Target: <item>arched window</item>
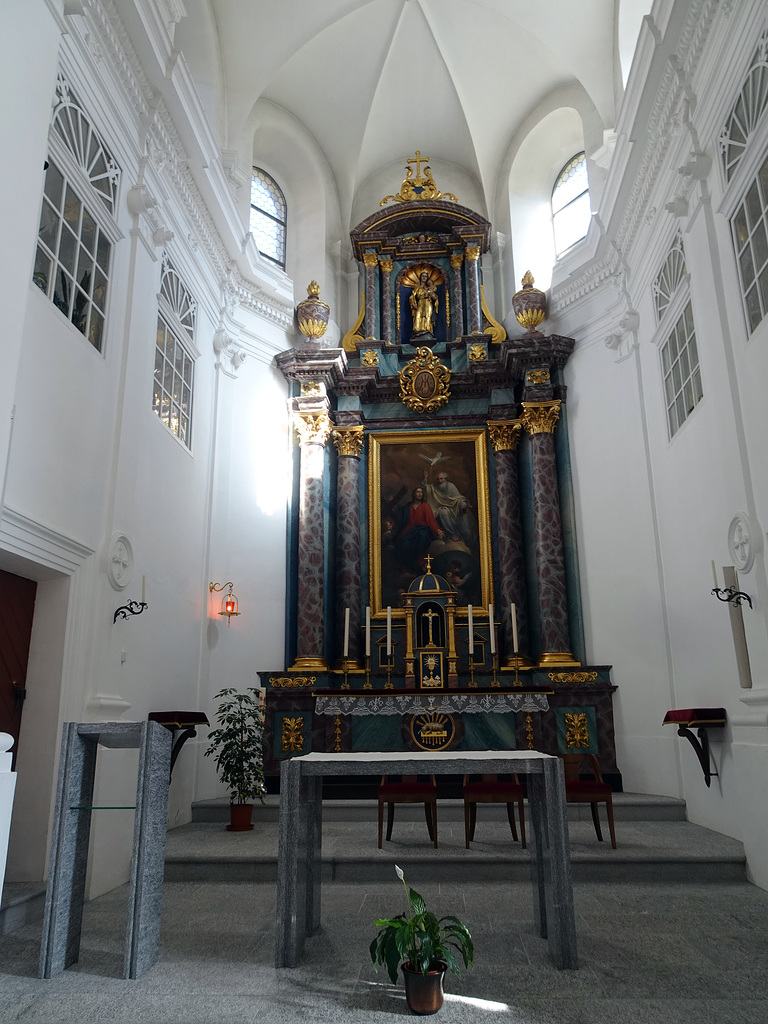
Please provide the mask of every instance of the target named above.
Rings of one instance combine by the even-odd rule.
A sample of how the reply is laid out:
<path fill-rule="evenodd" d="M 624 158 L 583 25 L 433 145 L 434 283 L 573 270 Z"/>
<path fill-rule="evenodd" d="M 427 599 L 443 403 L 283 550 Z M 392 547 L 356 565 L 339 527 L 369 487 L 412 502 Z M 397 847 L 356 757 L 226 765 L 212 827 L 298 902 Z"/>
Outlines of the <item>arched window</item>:
<path fill-rule="evenodd" d="M 251 187 L 250 228 L 260 253 L 285 270 L 286 208 L 286 200 L 280 188 L 271 176 L 261 169 L 254 166 Z"/>
<path fill-rule="evenodd" d="M 591 217 L 586 160 L 585 153 L 581 152 L 573 156 L 566 164 L 557 176 L 552 193 L 551 201 L 556 257 L 560 256 L 586 235 Z"/>

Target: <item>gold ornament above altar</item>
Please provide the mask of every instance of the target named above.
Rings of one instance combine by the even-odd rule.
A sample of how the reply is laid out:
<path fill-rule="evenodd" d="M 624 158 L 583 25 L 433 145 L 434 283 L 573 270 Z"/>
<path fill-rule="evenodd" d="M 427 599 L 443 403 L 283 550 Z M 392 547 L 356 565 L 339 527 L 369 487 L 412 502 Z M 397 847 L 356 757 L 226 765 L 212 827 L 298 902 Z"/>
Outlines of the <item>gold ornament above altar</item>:
<path fill-rule="evenodd" d="M 415 357 L 399 372 L 401 401 L 410 409 L 417 412 L 434 412 L 449 401 L 450 395 L 449 386 L 452 372 L 426 347 L 419 347 Z"/>
<path fill-rule="evenodd" d="M 307 288 L 308 297 L 300 302 L 296 307 L 297 321 L 300 332 L 307 338 L 310 343 L 316 343 L 325 332 L 329 320 L 330 308 L 327 303 L 320 300 L 319 295 L 320 290 L 317 282 L 313 280 Z"/>
<path fill-rule="evenodd" d="M 380 206 L 384 206 L 389 200 L 400 202 L 406 202 L 422 200 L 435 200 L 444 199 L 459 202 L 454 194 L 440 192 L 435 184 L 428 162 L 429 158 L 422 158 L 418 149 L 413 158 L 408 158 L 406 165 L 406 175 L 402 183 L 400 193 L 384 197 L 380 202 Z M 416 176 L 414 173 L 411 164 L 416 164 Z M 421 171 L 421 164 L 425 165 L 423 175 Z"/>

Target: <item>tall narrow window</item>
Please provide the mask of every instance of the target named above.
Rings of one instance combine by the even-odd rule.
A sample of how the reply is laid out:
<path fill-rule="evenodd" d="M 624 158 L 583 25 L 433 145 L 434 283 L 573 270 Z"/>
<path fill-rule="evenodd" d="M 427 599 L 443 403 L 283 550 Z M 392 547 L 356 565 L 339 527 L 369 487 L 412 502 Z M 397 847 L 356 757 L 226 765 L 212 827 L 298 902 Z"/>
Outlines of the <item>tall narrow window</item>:
<path fill-rule="evenodd" d="M 750 185 L 745 196 L 732 217 L 731 224 L 746 318 L 749 332 L 753 332 L 768 312 L 768 158 Z"/>
<path fill-rule="evenodd" d="M 768 31 L 760 39 L 752 59 L 751 65 L 738 98 L 719 137 L 721 156 L 726 182 L 731 180 L 745 151 L 748 142 L 768 106 Z"/>
<path fill-rule="evenodd" d="M 112 242 L 118 236 L 112 216 L 120 171 L 61 75 L 58 80 L 50 140 L 50 153 L 46 171 L 33 282 L 98 351 L 102 350 L 110 269 Z"/>
<path fill-rule="evenodd" d="M 552 193 L 551 201 L 556 257 L 560 256 L 586 235 L 591 217 L 586 158 L 585 153 L 581 152 L 570 159 L 558 175 Z"/>
<path fill-rule="evenodd" d="M 286 213 L 286 204 L 284 195 L 274 179 L 260 168 L 254 167 L 251 188 L 250 227 L 260 253 L 281 268 L 285 269 Z"/>
<path fill-rule="evenodd" d="M 191 448 L 191 424 L 194 378 L 194 334 L 196 315 L 196 304 L 166 255 L 163 260 L 163 274 L 158 302 L 159 308 L 157 324 L 152 407 L 157 416 L 187 448 Z"/>

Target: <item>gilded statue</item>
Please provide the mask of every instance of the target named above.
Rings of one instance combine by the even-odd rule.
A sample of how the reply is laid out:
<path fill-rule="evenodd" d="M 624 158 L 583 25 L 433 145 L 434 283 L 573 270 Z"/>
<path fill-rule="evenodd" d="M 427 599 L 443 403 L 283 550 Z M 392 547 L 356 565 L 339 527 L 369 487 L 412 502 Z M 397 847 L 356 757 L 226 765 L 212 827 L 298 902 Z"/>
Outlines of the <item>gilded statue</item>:
<path fill-rule="evenodd" d="M 435 318 L 437 314 L 439 301 L 436 287 L 427 270 L 420 272 L 418 283 L 413 287 L 410 297 L 410 304 L 413 315 L 413 334 L 434 334 Z"/>

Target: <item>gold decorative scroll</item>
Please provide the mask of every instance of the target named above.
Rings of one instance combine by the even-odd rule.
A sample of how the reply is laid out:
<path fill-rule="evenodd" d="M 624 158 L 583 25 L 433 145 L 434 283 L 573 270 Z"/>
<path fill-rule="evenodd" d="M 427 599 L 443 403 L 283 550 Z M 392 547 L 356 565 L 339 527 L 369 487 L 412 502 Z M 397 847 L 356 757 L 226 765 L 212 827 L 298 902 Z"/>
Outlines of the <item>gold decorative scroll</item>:
<path fill-rule="evenodd" d="M 410 409 L 417 412 L 434 412 L 448 402 L 450 395 L 449 386 L 452 372 L 426 347 L 419 347 L 416 355 L 399 373 L 401 401 Z"/>
<path fill-rule="evenodd" d="M 523 409 L 521 420 L 524 428 L 529 435 L 545 433 L 553 433 L 559 417 L 561 400 L 557 399 L 548 402 L 532 403 L 522 403 Z"/>
<path fill-rule="evenodd" d="M 550 681 L 557 683 L 585 683 L 597 681 L 598 673 L 594 671 L 589 672 L 553 672 L 548 674 Z"/>
<path fill-rule="evenodd" d="M 270 685 L 275 688 L 301 688 L 310 687 L 314 685 L 316 681 L 316 676 L 299 676 L 291 677 L 284 676 L 280 677 L 270 677 L 269 680 Z"/>
<path fill-rule="evenodd" d="M 379 365 L 379 356 L 377 351 L 373 349 L 370 349 L 365 351 L 361 352 L 361 365 L 363 366 L 374 367 Z"/>
<path fill-rule="evenodd" d="M 469 361 L 482 361 L 487 359 L 487 351 L 485 345 L 478 343 L 472 343 L 469 347 L 467 351 Z"/>
<path fill-rule="evenodd" d="M 481 312 L 490 325 L 482 332 L 489 335 L 492 343 L 499 343 L 507 339 L 507 335 L 505 329 L 492 315 L 486 303 L 484 296 L 484 286 L 480 285 L 481 301 Z"/>
<path fill-rule="evenodd" d="M 519 419 L 510 421 L 487 421 L 491 443 L 495 452 L 508 451 L 516 451 L 522 434 L 522 425 Z"/>
<path fill-rule="evenodd" d="M 365 440 L 364 426 L 356 426 L 345 428 L 335 428 L 332 432 L 332 437 L 336 448 L 340 456 L 346 456 L 359 457 L 362 452 Z"/>
<path fill-rule="evenodd" d="M 533 385 L 538 385 L 550 383 L 550 373 L 548 369 L 540 369 L 538 370 L 529 370 L 526 374 L 526 384 Z"/>
<path fill-rule="evenodd" d="M 398 202 L 403 202 L 446 199 L 458 202 L 457 197 L 451 193 L 443 193 L 438 190 L 428 163 L 429 158 L 422 158 L 418 149 L 413 158 L 408 158 L 405 170 L 406 174 L 401 186 L 401 191 L 397 194 L 384 197 L 380 202 L 380 206 L 384 206 L 390 200 Z M 416 164 L 416 173 L 415 177 L 411 165 Z M 422 175 L 421 170 L 422 164 L 426 164 Z"/>
<path fill-rule="evenodd" d="M 324 446 L 328 440 L 332 427 L 331 421 L 325 413 L 315 414 L 309 414 L 295 413 L 293 419 L 294 426 L 299 436 L 301 447 L 307 444 L 318 444 Z"/>
<path fill-rule="evenodd" d="M 361 300 L 360 309 L 356 320 L 352 327 L 344 336 L 341 343 L 341 347 L 346 351 L 355 353 L 357 351 L 355 342 L 364 340 L 361 334 L 358 333 L 363 323 L 365 312 L 364 291 L 361 295 Z"/>
<path fill-rule="evenodd" d="M 286 717 L 282 718 L 281 735 L 281 742 L 282 750 L 297 753 L 302 751 L 304 746 L 303 733 L 303 717 Z"/>
<path fill-rule="evenodd" d="M 581 748 L 588 747 L 590 743 L 588 723 L 588 719 L 586 713 L 582 712 L 576 713 L 571 713 L 565 712 L 564 717 L 566 730 L 565 737 L 566 746 L 569 748 Z"/>

